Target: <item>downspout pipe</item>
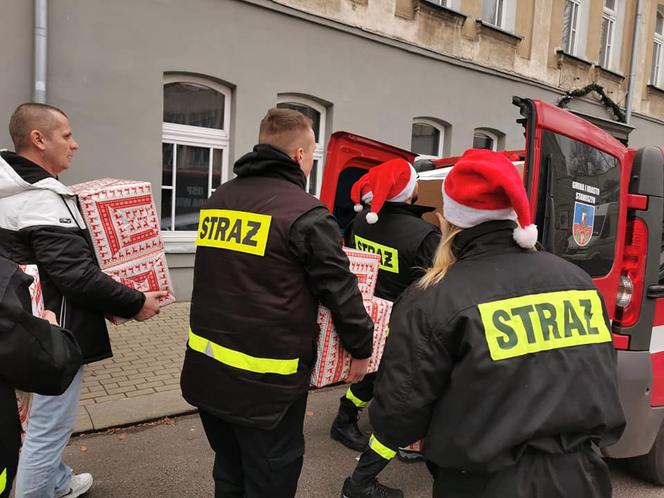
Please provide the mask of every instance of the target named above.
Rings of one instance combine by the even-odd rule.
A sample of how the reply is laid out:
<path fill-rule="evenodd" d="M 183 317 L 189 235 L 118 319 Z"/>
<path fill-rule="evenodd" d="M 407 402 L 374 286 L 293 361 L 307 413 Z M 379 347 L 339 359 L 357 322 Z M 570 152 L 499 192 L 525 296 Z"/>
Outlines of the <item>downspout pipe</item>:
<path fill-rule="evenodd" d="M 630 72 L 626 100 L 626 106 L 625 121 L 628 125 L 630 123 L 633 107 L 632 103 L 636 77 L 638 51 L 639 39 L 641 26 L 643 15 L 643 0 L 637 0 L 637 4 L 635 18 L 632 43 L 632 52 L 630 62 Z"/>
<path fill-rule="evenodd" d="M 34 0 L 34 80 L 32 101 L 39 103 L 46 103 L 47 62 L 47 37 L 48 33 L 47 29 L 48 21 L 47 0 Z"/>

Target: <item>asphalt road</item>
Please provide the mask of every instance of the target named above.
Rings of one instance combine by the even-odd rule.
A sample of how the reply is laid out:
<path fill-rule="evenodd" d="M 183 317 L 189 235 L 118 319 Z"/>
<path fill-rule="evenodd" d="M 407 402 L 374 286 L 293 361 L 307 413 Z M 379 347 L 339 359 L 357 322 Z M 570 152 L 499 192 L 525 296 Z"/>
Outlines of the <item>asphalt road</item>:
<path fill-rule="evenodd" d="M 197 416 L 193 415 L 144 426 L 73 438 L 66 452 L 66 462 L 79 472 L 91 472 L 95 478 L 95 484 L 87 498 L 156 498 L 213 497 L 213 485 L 211 476 L 212 454 Z M 298 489 L 298 498 L 334 498 L 339 496 L 343 480 L 354 468 L 357 453 L 348 450 L 329 438 L 328 431 L 338 404 L 339 388 L 314 392 L 310 396 L 305 428 L 307 446 L 304 466 Z M 431 496 L 431 480 L 424 464 L 405 464 L 395 461 L 381 474 L 381 480 L 391 486 L 400 487 L 408 498 L 427 498 Z M 641 482 L 633 478 L 618 464 L 612 462 L 611 466 L 615 498 L 664 498 L 664 489 Z"/>

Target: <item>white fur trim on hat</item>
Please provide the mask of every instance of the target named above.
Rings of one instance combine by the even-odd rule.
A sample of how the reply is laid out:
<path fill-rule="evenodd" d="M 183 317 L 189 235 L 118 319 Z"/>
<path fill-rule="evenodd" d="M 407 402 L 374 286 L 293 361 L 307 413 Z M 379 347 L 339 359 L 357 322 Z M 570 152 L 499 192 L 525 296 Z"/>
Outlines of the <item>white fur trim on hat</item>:
<path fill-rule="evenodd" d="M 508 220 L 517 221 L 517 216 L 515 211 L 511 208 L 497 209 L 493 210 L 485 209 L 478 209 L 466 206 L 457 202 L 447 195 L 443 187 L 443 213 L 448 222 L 461 228 L 470 228 L 488 221 L 503 220 Z"/>
<path fill-rule="evenodd" d="M 369 212 L 366 216 L 367 223 L 371 224 L 375 224 L 378 220 L 378 216 L 377 213 L 373 212 Z"/>
<path fill-rule="evenodd" d="M 525 227 L 518 227 L 514 229 L 513 233 L 513 237 L 517 244 L 521 247 L 527 249 L 531 249 L 535 247 L 537 240 L 538 234 L 538 230 L 536 225 L 532 224 Z"/>
<path fill-rule="evenodd" d="M 387 199 L 388 202 L 403 202 L 412 196 L 414 190 L 417 182 L 417 173 L 412 165 L 409 164 L 410 168 L 410 176 L 409 181 L 405 188 L 400 192 L 396 195 L 392 197 Z"/>
<path fill-rule="evenodd" d="M 361 197 L 362 202 L 363 202 L 366 204 L 371 204 L 371 203 L 373 199 L 373 193 L 374 192 L 370 191 L 366 193 Z"/>

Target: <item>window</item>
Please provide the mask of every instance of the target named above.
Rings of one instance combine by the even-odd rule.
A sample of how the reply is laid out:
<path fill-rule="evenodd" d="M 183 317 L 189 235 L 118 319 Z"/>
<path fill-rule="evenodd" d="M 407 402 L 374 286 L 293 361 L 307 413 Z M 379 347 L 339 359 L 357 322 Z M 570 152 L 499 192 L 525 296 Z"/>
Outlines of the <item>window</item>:
<path fill-rule="evenodd" d="M 484 0 L 482 6 L 482 20 L 488 23 L 501 28 L 505 27 L 505 16 L 506 0 Z"/>
<path fill-rule="evenodd" d="M 562 47 L 564 51 L 575 56 L 578 52 L 578 43 L 580 12 L 580 0 L 565 0 L 563 15 Z"/>
<path fill-rule="evenodd" d="M 614 41 L 616 28 L 617 0 L 604 0 L 604 4 L 602 18 L 601 41 L 600 48 L 600 57 L 599 61 L 601 66 L 605 68 L 611 68 L 612 64 Z"/>
<path fill-rule="evenodd" d="M 314 165 L 307 181 L 307 190 L 311 195 L 319 196 L 322 182 L 325 152 L 325 135 L 327 111 L 326 107 L 315 101 L 298 96 L 288 95 L 279 95 L 277 103 L 277 108 L 289 108 L 301 112 L 312 120 L 313 124 L 313 129 L 316 140 L 316 148 L 314 154 Z"/>
<path fill-rule="evenodd" d="M 171 237 L 170 240 L 192 241 L 197 226 L 200 209 L 216 187 L 228 179 L 229 128 L 231 99 L 229 89 L 204 79 L 191 76 L 166 76 L 163 88 L 161 217 L 161 225 L 167 240 L 178 231 L 183 238 Z"/>
<path fill-rule="evenodd" d="M 505 136 L 498 132 L 485 129 L 478 129 L 475 130 L 473 140 L 473 148 L 478 149 L 498 150 L 502 148 L 502 138 Z"/>
<path fill-rule="evenodd" d="M 602 151 L 576 140 L 544 130 L 542 138 L 540 181 L 536 222 L 540 228 L 543 246 L 547 250 L 579 266 L 593 277 L 605 276 L 611 269 L 614 259 L 619 207 L 620 172 L 618 159 Z"/>
<path fill-rule="evenodd" d="M 411 150 L 415 153 L 419 155 L 434 157 L 441 157 L 444 153 L 444 148 L 445 132 L 447 126 L 435 120 L 422 118 L 416 118 L 413 122 L 411 136 Z"/>
<path fill-rule="evenodd" d="M 661 87 L 664 83 L 664 79 L 662 76 L 662 69 L 664 54 L 664 6 L 659 6 L 656 15 L 656 22 L 653 45 L 653 54 L 651 74 L 651 83 L 652 85 Z"/>
<path fill-rule="evenodd" d="M 448 2 L 449 4 L 448 0 L 426 0 L 430 3 L 444 7 L 449 7 Z"/>

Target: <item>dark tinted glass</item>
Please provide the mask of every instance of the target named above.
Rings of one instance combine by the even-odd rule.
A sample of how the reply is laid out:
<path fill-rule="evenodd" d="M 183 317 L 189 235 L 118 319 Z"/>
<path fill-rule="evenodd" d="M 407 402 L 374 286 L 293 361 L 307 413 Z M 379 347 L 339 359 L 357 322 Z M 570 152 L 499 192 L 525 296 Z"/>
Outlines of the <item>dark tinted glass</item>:
<path fill-rule="evenodd" d="M 290 102 L 285 102 L 277 104 L 277 108 L 285 108 L 294 110 L 299 112 L 310 118 L 313 122 L 312 126 L 315 136 L 316 143 L 320 143 L 320 122 L 321 116 L 319 112 L 312 108 L 303 104 L 296 103 Z"/>
<path fill-rule="evenodd" d="M 221 184 L 222 172 L 222 168 L 223 150 L 219 149 L 213 149 L 213 160 L 212 179 L 212 183 L 211 188 L 215 189 Z"/>
<path fill-rule="evenodd" d="M 173 144 L 163 143 L 162 146 L 162 186 L 172 186 L 173 160 L 173 154 L 174 146 Z"/>
<path fill-rule="evenodd" d="M 199 212 L 208 197 L 209 156 L 210 148 L 177 145 L 177 178 L 175 200 L 175 230 L 197 230 Z"/>
<path fill-rule="evenodd" d="M 417 154 L 430 155 L 434 156 L 439 155 L 440 131 L 434 127 L 428 124 L 416 123 L 412 127 L 411 150 Z"/>
<path fill-rule="evenodd" d="M 611 270 L 614 258 L 619 205 L 620 171 L 618 159 L 583 143 L 545 130 L 542 142 L 539 199 L 537 218 L 544 248 L 581 267 L 593 277 L 604 276 Z"/>
<path fill-rule="evenodd" d="M 172 202 L 172 189 L 161 189 L 161 230 L 172 230 L 171 216 Z"/>
<path fill-rule="evenodd" d="M 217 129 L 223 129 L 225 100 L 225 95 L 205 86 L 189 83 L 172 83 L 164 85 L 164 112 L 163 121 L 165 122 Z"/>
<path fill-rule="evenodd" d="M 308 192 L 313 195 L 317 195 L 316 194 L 317 181 L 318 173 L 319 160 L 314 160 L 313 166 L 309 176 L 309 181 Z"/>
<path fill-rule="evenodd" d="M 492 138 L 482 133 L 475 133 L 473 140 L 473 149 L 484 149 L 493 150 L 493 142 L 494 142 Z"/>

